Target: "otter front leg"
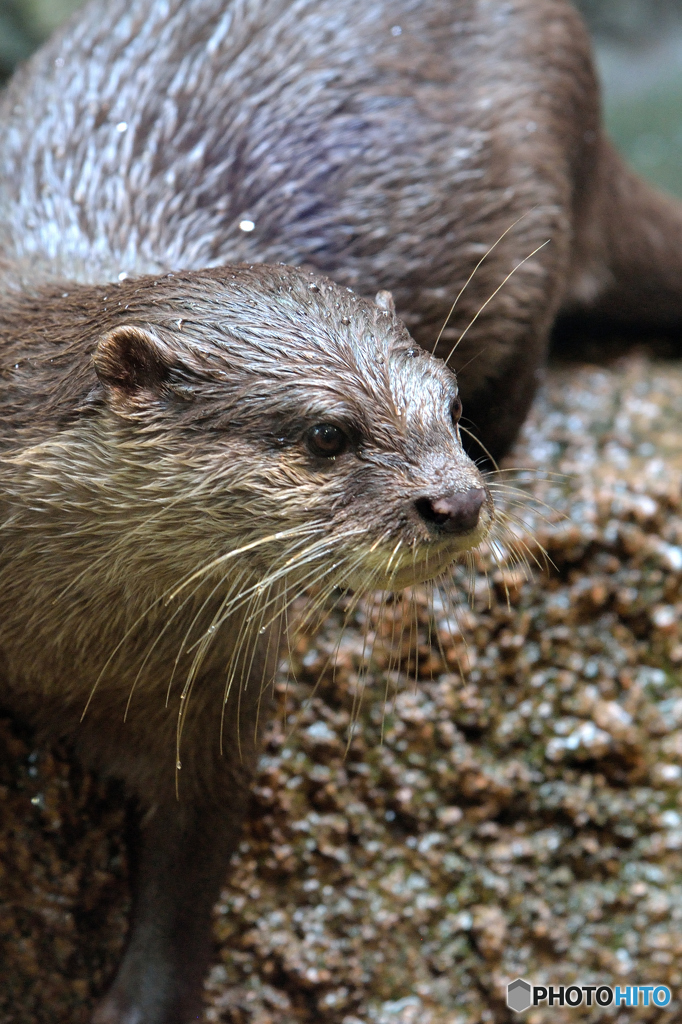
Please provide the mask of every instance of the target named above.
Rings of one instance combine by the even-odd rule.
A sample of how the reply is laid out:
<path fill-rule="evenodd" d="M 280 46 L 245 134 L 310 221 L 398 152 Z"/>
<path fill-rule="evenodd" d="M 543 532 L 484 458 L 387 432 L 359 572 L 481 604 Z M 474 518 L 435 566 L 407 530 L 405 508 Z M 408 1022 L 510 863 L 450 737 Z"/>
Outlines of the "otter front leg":
<path fill-rule="evenodd" d="M 133 909 L 128 947 L 112 986 L 95 1011 L 92 1024 L 187 1024 L 201 1015 L 202 984 L 211 954 L 211 911 L 227 874 L 230 857 L 238 841 L 247 806 L 256 757 L 259 719 L 265 711 L 264 681 L 273 676 L 277 644 L 265 633 L 248 665 L 235 673 L 232 696 L 224 712 L 221 753 L 219 738 L 226 669 L 232 650 L 216 651 L 212 670 L 196 680 L 182 736 L 182 763 L 176 795 L 173 762 L 167 755 L 175 752 L 177 708 L 170 708 L 151 744 L 149 719 L 125 722 L 117 735 L 122 744 L 128 740 L 137 747 L 128 777 L 142 804 L 150 808 L 141 823 L 133 859 Z M 160 738 L 165 756 L 160 757 Z"/>
<path fill-rule="evenodd" d="M 248 774 L 237 771 L 223 773 L 222 800 L 169 802 L 155 808 L 141 829 L 141 847 L 134 893 L 134 910 L 129 944 L 114 983 L 94 1014 L 93 1024 L 186 1024 L 200 1015 L 202 982 L 209 962 L 211 947 L 211 911 L 225 877 L 229 858 L 237 843 L 248 798 Z"/>

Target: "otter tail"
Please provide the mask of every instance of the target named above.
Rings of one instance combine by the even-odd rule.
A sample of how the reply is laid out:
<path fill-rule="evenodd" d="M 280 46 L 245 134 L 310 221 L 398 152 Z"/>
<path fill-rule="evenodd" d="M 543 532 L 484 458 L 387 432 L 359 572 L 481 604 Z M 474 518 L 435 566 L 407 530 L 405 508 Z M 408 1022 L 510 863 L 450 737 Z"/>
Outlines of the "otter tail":
<path fill-rule="evenodd" d="M 608 141 L 604 140 L 600 148 L 595 192 L 586 206 L 582 223 L 575 240 L 573 271 L 562 312 L 570 317 L 610 323 L 615 325 L 660 330 L 666 333 L 682 331 L 682 203 L 657 191 L 628 168 Z"/>

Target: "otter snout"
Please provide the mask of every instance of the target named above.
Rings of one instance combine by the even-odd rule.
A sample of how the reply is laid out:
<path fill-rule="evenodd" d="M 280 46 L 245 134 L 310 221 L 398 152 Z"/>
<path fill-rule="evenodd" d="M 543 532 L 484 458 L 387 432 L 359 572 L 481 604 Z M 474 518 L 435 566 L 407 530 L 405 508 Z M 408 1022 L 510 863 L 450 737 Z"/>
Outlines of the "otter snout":
<path fill-rule="evenodd" d="M 435 497 L 421 497 L 414 502 L 415 507 L 422 520 L 429 526 L 436 526 L 440 532 L 453 535 L 463 535 L 473 532 L 478 526 L 480 511 L 486 498 L 486 491 L 482 488 L 470 488 L 469 490 L 452 492 Z"/>

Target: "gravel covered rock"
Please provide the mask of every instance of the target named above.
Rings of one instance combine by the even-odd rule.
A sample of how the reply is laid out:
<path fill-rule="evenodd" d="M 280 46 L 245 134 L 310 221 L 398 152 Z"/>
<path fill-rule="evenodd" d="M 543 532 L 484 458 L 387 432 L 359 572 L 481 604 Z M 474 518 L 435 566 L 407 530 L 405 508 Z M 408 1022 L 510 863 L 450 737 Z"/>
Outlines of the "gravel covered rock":
<path fill-rule="evenodd" d="M 509 1022 L 505 985 L 519 975 L 534 984 L 668 984 L 674 995 L 668 1008 L 538 1008 L 523 1015 L 527 1024 L 612 1020 L 664 1022 L 682 1019 L 682 366 L 631 359 L 607 369 L 588 366 L 552 370 L 519 445 L 496 486 L 507 528 L 445 587 L 393 598 L 341 599 L 319 630 L 301 636 L 281 668 L 250 818 L 215 914 L 216 955 L 206 988 L 205 1021 L 235 1024 L 472 1024 Z M 94 782 L 69 761 L 66 751 L 33 750 L 30 734 L 4 720 L 0 769 L 0 933 L 0 1023 L 87 1021 L 87 1009 L 115 966 L 124 938 L 128 901 L 121 792 Z M 513 548 L 525 555 L 530 569 L 507 560 Z"/>

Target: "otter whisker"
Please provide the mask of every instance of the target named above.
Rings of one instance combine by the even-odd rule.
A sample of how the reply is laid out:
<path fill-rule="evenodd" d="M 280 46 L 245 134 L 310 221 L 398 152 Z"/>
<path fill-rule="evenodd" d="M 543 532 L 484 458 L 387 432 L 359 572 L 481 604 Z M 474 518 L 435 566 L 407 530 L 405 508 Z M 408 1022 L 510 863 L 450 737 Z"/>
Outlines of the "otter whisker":
<path fill-rule="evenodd" d="M 548 513 L 555 511 L 548 505 L 543 503 L 547 512 L 542 512 L 536 507 L 532 498 L 525 501 L 521 500 L 520 494 L 516 496 L 507 494 L 500 494 L 496 488 L 488 487 L 493 498 L 497 497 L 499 503 L 495 505 L 496 513 L 496 520 L 501 520 L 503 515 L 514 516 L 517 522 L 525 526 L 524 532 L 528 532 L 529 527 L 517 512 L 532 513 L 533 517 L 548 526 L 552 526 L 553 522 Z"/>
<path fill-rule="evenodd" d="M 451 591 L 446 584 L 446 579 L 442 575 L 434 581 L 434 592 L 432 596 L 432 614 L 434 621 L 434 629 L 440 645 L 440 627 L 445 625 L 451 642 L 454 646 L 458 637 L 453 631 L 451 619 L 455 619 L 461 635 L 462 631 L 459 618 L 459 610 L 453 599 Z M 441 612 L 445 617 L 438 619 L 435 601 L 436 592 L 439 599 Z"/>
<path fill-rule="evenodd" d="M 344 619 L 334 649 L 330 652 L 319 673 L 316 681 L 313 687 L 308 701 L 313 698 L 321 684 L 325 672 L 330 665 L 332 666 L 332 684 L 335 684 L 336 674 L 336 657 L 339 651 L 347 625 L 355 609 L 361 596 L 354 594 L 348 607 L 345 612 Z M 291 728 L 287 734 L 287 739 L 291 737 L 297 726 L 301 712 L 299 712 L 294 718 Z M 297 623 L 296 628 L 297 635 L 301 626 Z M 330 596 L 334 588 L 333 588 L 329 592 Z"/>
<path fill-rule="evenodd" d="M 467 551 L 465 555 L 465 561 L 466 573 L 465 580 L 468 596 L 472 593 L 475 583 L 475 579 L 477 570 L 476 561 L 476 557 L 472 551 Z"/>
<path fill-rule="evenodd" d="M 444 361 L 447 365 L 450 359 L 465 336 L 484 310 L 504 286 L 516 271 L 535 255 L 552 240 L 548 239 L 518 263 L 514 267 L 505 277 L 499 285 L 482 305 L 467 326 L 459 336 L 448 356 Z"/>
<path fill-rule="evenodd" d="M 269 682 L 266 682 L 266 676 L 270 662 L 270 653 L 273 648 L 276 654 L 280 649 L 282 641 L 282 627 L 284 619 L 284 608 L 282 613 L 276 620 L 272 629 L 268 631 L 266 648 L 263 657 L 263 666 L 259 686 L 254 725 L 253 740 L 255 746 L 258 740 L 261 705 L 263 696 L 267 687 L 275 682 L 277 666 L 275 665 Z"/>
<path fill-rule="evenodd" d="M 155 608 L 162 604 L 168 604 L 186 587 L 212 569 L 216 563 L 220 564 L 246 551 L 251 551 L 263 544 L 270 542 L 274 536 L 292 536 L 301 533 L 307 533 L 311 528 L 306 524 L 286 531 L 280 531 L 280 535 L 270 535 L 249 543 L 241 548 L 231 551 L 198 570 L 192 572 L 179 584 L 169 587 L 151 601 L 131 624 L 109 655 L 92 686 L 81 716 L 81 722 L 85 716 L 99 684 L 114 658 L 137 628 L 151 612 Z"/>
<path fill-rule="evenodd" d="M 343 621 L 335 648 L 329 654 L 322 668 L 312 689 L 311 697 L 321 682 L 330 664 L 334 663 L 334 679 L 336 672 L 336 656 L 342 643 L 345 632 L 351 617 L 361 597 L 359 594 L 353 594 L 345 612 Z M 360 554 L 354 560 L 344 563 L 345 570 L 349 575 L 364 562 L 365 554 Z M 306 613 L 296 625 L 296 634 L 300 632 L 310 624 L 311 616 L 306 608 Z M 336 589 L 336 585 L 332 585 L 319 598 L 319 603 L 328 600 Z"/>
<path fill-rule="evenodd" d="M 372 651 L 370 657 L 374 657 L 378 639 L 383 641 L 385 615 L 387 607 L 388 595 L 387 591 L 381 591 L 379 607 L 374 629 L 375 637 Z M 380 731 L 381 742 L 383 742 L 385 713 L 386 709 L 386 696 L 385 694 L 382 710 L 382 717 Z"/>
<path fill-rule="evenodd" d="M 328 565 L 320 566 L 319 560 L 322 555 L 339 540 L 358 535 L 362 531 L 349 531 L 333 539 L 326 537 L 305 549 L 296 556 L 292 556 L 289 560 L 264 577 L 259 579 L 246 590 L 241 592 L 228 604 L 222 608 L 220 617 L 211 624 L 213 633 L 229 617 L 233 615 L 253 594 L 266 588 L 284 578 L 295 569 L 298 571 L 303 566 L 312 562 L 314 567 L 307 573 L 298 579 L 298 584 L 302 588 L 315 582 L 313 578 L 318 571 L 321 579 L 328 575 L 331 570 Z M 197 645 L 201 641 L 197 641 L 190 650 Z"/>
<path fill-rule="evenodd" d="M 398 554 L 403 544 L 402 538 L 399 538 L 392 552 L 387 561 L 385 569 L 386 574 L 393 577 L 394 573 L 392 569 L 392 565 Z"/>
<path fill-rule="evenodd" d="M 517 507 L 525 507 L 535 509 L 538 507 L 546 508 L 549 512 L 556 514 L 556 509 L 548 503 L 522 488 L 513 486 L 502 482 L 498 482 L 494 480 L 486 480 L 490 492 L 511 501 Z"/>
<path fill-rule="evenodd" d="M 369 667 L 365 659 L 369 618 L 367 615 L 363 628 L 363 643 L 357 677 L 357 683 L 353 690 L 353 697 L 348 728 L 348 732 L 345 756 L 347 756 L 353 736 L 359 720 Z M 371 591 L 374 586 L 374 581 L 379 578 L 380 570 L 376 568 L 367 581 L 367 590 Z"/>
<path fill-rule="evenodd" d="M 297 681 L 294 668 L 294 660 L 292 646 L 293 639 L 289 614 L 290 607 L 294 599 L 284 607 L 285 634 L 287 642 L 289 667 L 286 675 L 285 688 L 282 705 L 282 711 L 283 717 L 282 726 L 283 732 L 286 726 L 286 712 L 289 692 L 288 688 L 289 684 L 289 675 L 292 676 L 295 682 Z"/>
<path fill-rule="evenodd" d="M 218 590 L 224 586 L 225 579 L 221 577 L 200 606 L 185 632 L 176 654 L 166 692 L 166 708 L 170 699 L 170 694 L 178 664 L 190 633 L 194 629 L 202 614 Z M 184 599 L 171 616 L 145 655 L 141 665 L 132 685 L 126 706 L 124 721 L 126 721 L 134 689 L 145 666 L 158 644 L 179 613 L 195 596 L 203 584 L 199 583 Z M 248 574 L 246 568 L 232 581 L 227 596 L 240 587 L 241 582 Z"/>
<path fill-rule="evenodd" d="M 192 631 L 201 615 L 212 599 L 216 592 L 224 586 L 226 577 L 221 577 L 199 608 L 186 630 L 175 657 L 173 667 L 169 678 L 166 696 L 166 706 L 168 706 L 172 686 L 179 663 L 183 653 L 191 653 L 194 648 L 205 636 L 215 634 L 218 628 L 215 624 L 216 615 L 197 642 L 190 647 L 186 646 Z M 228 590 L 223 597 L 218 612 L 223 609 L 235 591 L 239 591 L 242 580 L 250 578 L 251 574 L 248 569 L 244 569 L 234 577 Z M 199 590 L 202 585 L 200 581 L 191 593 L 193 595 Z"/>
<path fill-rule="evenodd" d="M 382 591 L 381 601 L 377 623 L 374 630 L 374 638 L 369 656 L 365 658 L 370 624 L 370 615 L 366 615 L 363 630 L 363 647 L 361 657 L 359 680 L 361 684 L 358 688 L 359 692 L 358 715 L 359 713 L 365 686 L 365 679 L 369 672 L 374 647 L 383 617 L 386 605 L 386 594 L 390 589 L 390 578 L 389 586 Z M 392 565 L 403 545 L 403 540 L 399 538 L 383 569 L 383 575 L 393 578 L 398 570 L 392 570 Z M 387 534 L 383 533 L 375 542 L 369 550 L 373 552 L 381 543 L 387 539 Z M 352 738 L 352 731 L 349 731 L 349 745 Z M 353 720 L 353 713 L 351 713 L 351 723 Z M 382 734 L 383 732 L 383 715 L 382 717 Z M 355 709 L 355 693 L 353 707 Z"/>
<path fill-rule="evenodd" d="M 315 564 L 311 572 L 297 579 L 297 585 L 301 590 L 306 584 L 314 585 L 328 575 L 330 567 Z M 222 718 L 221 719 L 221 738 L 223 729 L 224 713 L 234 679 L 238 659 L 233 655 L 224 693 Z M 247 635 L 247 624 L 251 622 L 253 617 L 250 604 L 243 621 L 235 647 L 235 652 L 241 653 L 241 649 Z M 282 614 L 279 606 L 275 614 L 265 627 L 261 626 L 265 611 L 271 604 L 277 604 L 278 600 L 277 594 L 272 600 L 268 600 L 268 590 L 261 608 L 261 621 L 258 628 L 268 628 L 271 623 Z M 291 570 L 291 559 L 277 573 L 273 573 L 267 578 L 268 584 L 272 584 L 283 574 Z M 357 535 L 359 531 L 353 530 L 334 538 L 335 543 L 350 536 Z M 328 588 L 328 592 L 322 596 L 325 601 L 335 588 L 333 581 Z M 262 589 L 254 589 L 252 602 L 262 593 Z M 301 562 L 295 562 L 295 568 L 299 568 Z M 313 551 L 316 545 L 311 545 L 309 550 Z M 263 587 L 263 581 L 260 581 L 259 588 Z M 304 561 L 311 561 L 310 557 Z M 315 555 L 320 555 L 318 550 Z"/>
<path fill-rule="evenodd" d="M 453 303 L 441 328 L 431 351 L 431 354 L 434 354 L 443 333 L 462 295 L 474 277 L 476 273 L 482 264 L 509 232 L 525 218 L 537 209 L 537 205 L 524 213 L 505 229 L 505 230 L 487 250 L 477 263 L 473 269 L 458 293 Z"/>
<path fill-rule="evenodd" d="M 224 755 L 223 743 L 225 714 L 235 677 L 240 663 L 240 659 L 254 616 L 254 609 L 258 607 L 260 600 L 269 596 L 270 591 L 256 590 L 251 595 L 236 638 L 227 668 L 226 679 L 223 694 L 220 722 L 220 738 L 219 742 L 220 756 Z M 238 720 L 237 729 L 238 753 L 241 761 L 241 747 Z M 238 718 L 239 716 L 241 695 L 238 693 Z M 255 636 L 257 642 L 258 632 L 256 629 Z"/>
<path fill-rule="evenodd" d="M 296 630 L 298 632 L 308 631 L 313 632 L 320 628 L 326 603 L 337 588 L 336 582 L 332 580 L 328 582 L 327 587 L 323 589 L 315 595 L 314 600 L 310 600 L 297 621 Z M 324 581 L 324 576 L 318 580 L 308 584 L 309 589 Z"/>
<path fill-rule="evenodd" d="M 515 565 L 523 569 L 526 580 L 531 579 L 533 572 L 531 564 L 531 559 L 540 571 L 546 569 L 548 562 L 548 556 L 545 550 L 541 548 L 544 564 L 538 558 L 535 553 L 526 543 L 523 538 L 506 532 L 503 539 L 508 543 L 506 550 L 501 546 L 502 539 L 494 537 L 489 541 L 489 549 L 502 576 L 502 580 L 506 593 L 507 587 L 504 569 L 511 565 Z M 506 597 L 509 603 L 508 592 Z"/>
<path fill-rule="evenodd" d="M 447 659 L 445 649 L 442 642 L 439 631 L 435 622 L 435 594 L 438 588 L 437 578 L 430 582 L 428 593 L 430 609 L 431 612 L 429 625 L 430 627 L 430 640 L 435 635 L 437 645 L 444 669 L 447 668 Z"/>
<path fill-rule="evenodd" d="M 520 538 L 513 534 L 507 524 L 502 520 L 500 520 L 492 537 L 489 537 L 487 543 L 487 549 L 498 559 L 501 564 L 505 565 L 511 560 L 516 565 L 516 542 L 520 542 Z M 524 555 L 524 563 L 529 569 L 529 564 L 525 560 L 525 553 Z"/>
<path fill-rule="evenodd" d="M 329 654 L 322 667 L 313 688 L 309 700 L 313 697 L 321 683 L 327 669 L 331 664 L 333 668 L 332 683 L 335 679 L 336 669 L 336 659 L 348 624 L 362 596 L 356 593 L 352 595 L 348 606 L 345 611 L 344 620 L 340 629 L 337 642 L 334 648 Z M 364 552 L 360 552 L 354 559 L 347 559 L 341 564 L 347 576 L 352 576 L 353 572 L 362 565 L 366 556 Z M 374 579 L 379 573 L 381 569 L 376 569 L 365 582 L 365 590 L 370 590 Z M 333 583 L 320 597 L 320 602 L 328 600 L 336 587 Z M 301 630 L 302 624 L 307 624 L 311 617 L 306 613 L 305 617 L 297 623 L 295 628 L 297 633 Z M 290 729 L 289 736 L 295 730 L 298 720 L 297 715 Z M 376 549 L 376 543 L 372 545 L 372 549 Z"/>
<path fill-rule="evenodd" d="M 404 594 L 400 594 L 400 633 L 396 643 L 396 632 L 398 616 L 397 611 L 397 602 L 394 603 L 394 612 L 391 630 L 391 647 L 386 672 L 386 683 L 384 695 L 384 705 L 382 710 L 381 741 L 383 742 L 387 704 L 389 697 L 389 690 L 392 680 L 393 684 L 391 698 L 392 706 L 395 707 L 398 691 L 398 678 L 403 649 L 404 625 Z"/>
<path fill-rule="evenodd" d="M 521 465 L 522 466 L 513 466 L 503 467 L 497 470 L 496 474 L 500 475 L 507 474 L 532 474 L 532 481 L 554 480 L 558 482 L 569 482 L 571 479 L 571 474 L 554 471 L 544 468 L 538 468 Z"/>
<path fill-rule="evenodd" d="M 191 600 L 196 592 L 196 590 L 191 592 L 168 618 L 162 628 L 153 642 L 149 647 L 134 679 L 129 694 L 124 713 L 124 722 L 126 721 L 134 692 L 138 682 L 155 649 L 173 622 Z M 221 584 L 217 584 L 209 597 L 210 597 Z M 166 701 L 166 707 L 168 704 L 168 697 L 170 690 L 170 683 Z"/>
<path fill-rule="evenodd" d="M 412 588 L 410 593 L 412 613 L 414 624 L 414 692 L 416 693 L 418 689 L 419 677 L 419 609 L 414 588 Z"/>
<path fill-rule="evenodd" d="M 298 631 L 304 628 L 315 628 L 315 624 L 312 620 L 318 608 L 321 608 L 336 587 L 333 583 L 328 592 L 324 591 L 318 598 L 318 599 L 307 607 L 297 626 Z M 352 561 L 346 561 L 340 564 L 346 574 L 352 575 L 358 567 L 362 566 L 366 557 L 364 552 L 360 552 Z"/>
<path fill-rule="evenodd" d="M 236 724 L 237 746 L 239 760 L 243 763 L 243 756 L 241 740 L 241 704 L 243 695 L 252 671 L 258 645 L 259 637 L 268 629 L 268 642 L 271 631 L 263 625 L 268 600 L 271 590 L 263 592 L 266 599 L 260 606 L 260 618 L 255 628 L 251 630 L 252 641 L 250 655 L 244 662 L 248 661 L 248 667 L 241 674 L 241 683 L 238 689 L 237 698 L 237 719 Z M 225 716 L 221 713 L 221 747 L 222 745 L 222 724 Z M 224 713 L 225 702 L 223 702 L 222 712 Z M 260 690 L 258 700 L 260 702 Z M 275 598 L 276 604 L 278 594 Z"/>
<path fill-rule="evenodd" d="M 355 709 L 357 699 L 358 715 L 365 687 L 365 681 L 369 670 L 369 666 L 366 657 L 367 647 L 371 629 L 371 618 L 368 607 L 364 616 L 362 632 L 362 647 L 359 660 L 358 679 L 358 686 L 354 689 L 353 702 L 353 709 Z M 349 729 L 348 744 L 350 744 L 352 737 L 352 731 Z M 351 712 L 351 723 L 354 719 L 353 711 Z"/>
<path fill-rule="evenodd" d="M 492 536 L 492 540 L 496 540 L 495 532 L 500 529 L 505 529 L 504 537 L 511 544 L 522 547 L 538 568 L 542 571 L 546 568 L 548 564 L 553 564 L 547 551 L 534 535 L 529 534 L 527 526 L 524 521 L 510 512 L 500 511 L 495 526 L 495 530 Z M 534 550 L 524 539 L 524 535 L 530 537 L 534 548 L 540 552 L 540 558 L 536 555 Z M 516 526 L 521 531 L 521 535 L 512 532 L 508 525 Z"/>
<path fill-rule="evenodd" d="M 446 604 L 446 618 L 440 622 L 444 622 L 451 640 L 460 676 L 464 678 L 466 673 L 461 663 L 457 650 L 458 642 L 463 643 L 466 651 L 468 652 L 468 644 L 465 632 L 460 620 L 460 609 L 453 599 L 451 589 L 446 578 L 442 574 L 434 583 L 434 587 L 438 592 L 442 604 Z M 458 635 L 454 635 L 451 623 L 451 617 L 456 621 L 459 631 Z M 437 636 L 440 644 L 440 635 L 437 622 L 436 627 Z M 447 666 L 447 658 L 444 657 L 445 662 Z"/>
<path fill-rule="evenodd" d="M 170 595 L 168 599 L 170 601 L 174 599 L 180 591 L 190 584 L 196 578 L 209 572 L 242 554 L 252 551 L 265 544 L 302 534 L 313 532 L 317 528 L 317 524 L 312 525 L 305 523 L 289 529 L 276 532 L 256 539 L 238 548 L 229 551 L 219 556 L 184 580 Z"/>
<path fill-rule="evenodd" d="M 251 597 L 255 593 L 267 588 L 273 583 L 282 578 L 290 571 L 292 566 L 297 567 L 318 557 L 330 543 L 328 538 L 324 537 L 296 554 L 292 554 L 300 544 L 305 542 L 305 538 L 292 545 L 284 552 L 284 556 L 290 555 L 287 561 L 265 576 L 256 578 L 254 582 L 244 590 L 239 590 L 236 596 L 232 597 L 237 587 L 233 586 L 225 598 L 209 627 L 210 632 L 214 633 L 226 619 L 235 614 Z M 253 575 L 252 570 L 245 570 L 239 579 Z M 203 635 L 187 650 L 192 651 L 203 639 Z"/>
<path fill-rule="evenodd" d="M 499 472 L 499 467 L 496 461 L 488 449 L 478 437 L 473 432 L 463 425 L 460 420 L 459 427 L 460 431 L 463 432 L 473 440 L 483 451 L 485 455 L 494 467 L 495 471 Z M 462 334 L 457 343 L 457 345 L 463 336 Z M 455 349 L 449 354 L 452 355 Z M 460 370 L 458 374 L 462 371 Z"/>
<path fill-rule="evenodd" d="M 229 680 L 221 714 L 220 739 L 220 754 L 224 754 L 222 744 L 225 708 L 233 679 L 239 666 L 244 664 L 242 658 L 244 643 L 253 636 L 254 650 L 260 631 L 260 625 L 253 631 L 254 608 L 258 608 L 258 602 L 262 600 L 261 623 L 270 590 L 261 588 L 251 588 L 252 592 L 240 624 L 240 628 L 233 646 L 228 667 Z M 215 614 L 211 624 L 204 633 L 198 645 L 193 645 L 196 651 L 192 664 L 189 669 L 181 698 L 181 705 L 178 715 L 178 725 L 176 735 L 176 743 L 177 763 L 180 764 L 180 744 L 190 695 L 198 673 L 215 634 L 227 617 L 223 612 L 230 595 L 228 594 Z M 239 728 L 240 696 L 238 696 L 237 737 L 240 760 L 241 758 L 241 736 Z"/>

